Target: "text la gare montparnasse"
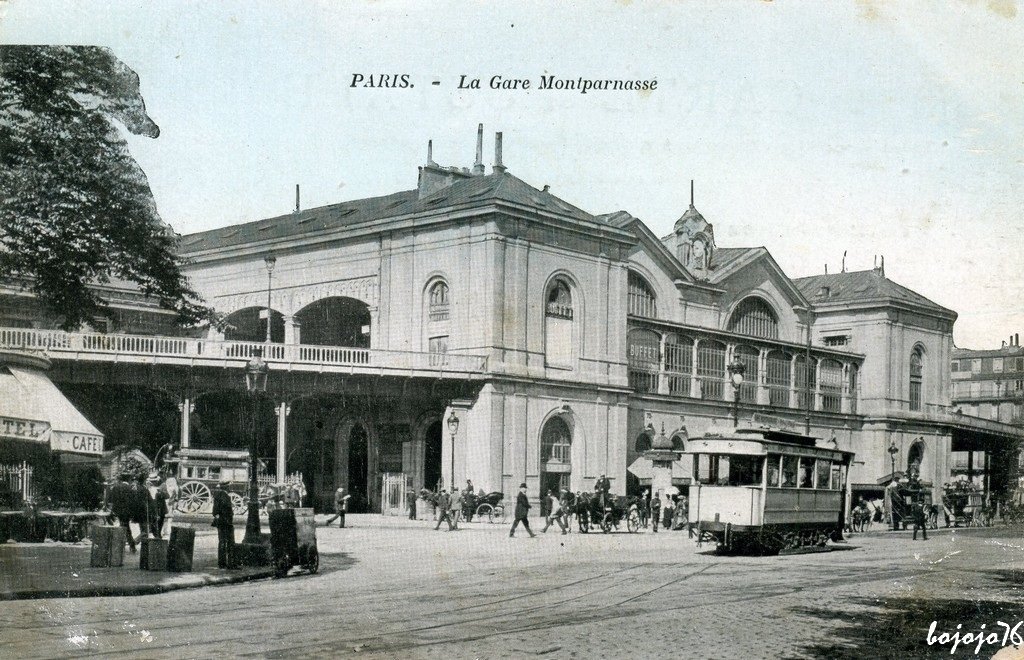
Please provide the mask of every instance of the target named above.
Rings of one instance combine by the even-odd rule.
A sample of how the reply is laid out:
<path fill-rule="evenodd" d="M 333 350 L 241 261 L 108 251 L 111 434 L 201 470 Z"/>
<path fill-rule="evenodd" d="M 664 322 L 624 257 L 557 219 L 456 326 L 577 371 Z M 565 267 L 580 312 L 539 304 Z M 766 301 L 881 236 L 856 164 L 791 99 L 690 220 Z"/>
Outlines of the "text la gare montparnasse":
<path fill-rule="evenodd" d="M 468 91 L 485 89 L 513 91 L 527 91 L 540 90 L 571 91 L 583 94 L 596 91 L 653 91 L 657 89 L 657 79 L 562 77 L 553 75 L 542 75 L 535 79 L 495 75 L 488 77 L 477 77 L 461 74 L 456 82 L 455 89 Z M 416 86 L 411 74 L 388 74 L 352 73 L 350 88 L 361 88 L 411 89 Z M 442 85 L 440 79 L 433 79 L 432 84 L 436 86 Z"/>

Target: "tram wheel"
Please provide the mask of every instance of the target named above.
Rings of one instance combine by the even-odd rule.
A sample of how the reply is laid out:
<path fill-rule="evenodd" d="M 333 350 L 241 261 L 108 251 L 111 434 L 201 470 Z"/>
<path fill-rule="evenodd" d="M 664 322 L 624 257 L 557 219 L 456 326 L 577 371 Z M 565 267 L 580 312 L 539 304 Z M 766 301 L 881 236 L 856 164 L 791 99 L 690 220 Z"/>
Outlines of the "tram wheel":
<path fill-rule="evenodd" d="M 632 511 L 627 518 L 627 530 L 631 533 L 635 533 L 639 530 L 640 524 L 640 520 L 639 516 L 637 512 Z"/>

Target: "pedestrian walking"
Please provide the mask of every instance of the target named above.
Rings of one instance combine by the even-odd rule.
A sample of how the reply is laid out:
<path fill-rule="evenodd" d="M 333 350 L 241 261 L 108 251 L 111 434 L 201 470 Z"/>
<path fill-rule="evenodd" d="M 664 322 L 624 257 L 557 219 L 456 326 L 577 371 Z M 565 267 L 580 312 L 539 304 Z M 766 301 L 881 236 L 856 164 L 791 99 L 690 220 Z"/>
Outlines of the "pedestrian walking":
<path fill-rule="evenodd" d="M 650 489 L 644 489 L 638 504 L 638 508 L 640 519 L 640 523 L 643 528 L 647 528 L 648 526 L 650 515 Z"/>
<path fill-rule="evenodd" d="M 219 481 L 218 487 L 214 490 L 213 499 L 213 518 L 212 527 L 216 528 L 218 533 L 218 568 L 235 568 L 234 551 L 235 543 L 234 539 L 233 508 L 227 488 L 231 480 L 225 477 Z"/>
<path fill-rule="evenodd" d="M 510 531 L 510 537 L 514 537 L 515 530 L 521 522 L 531 538 L 537 537 L 530 528 L 528 520 L 529 509 L 532 507 L 526 494 L 527 487 L 525 483 L 521 483 L 517 497 L 515 511 L 515 519 L 512 527 Z"/>
<path fill-rule="evenodd" d="M 451 530 L 458 530 L 458 523 L 462 516 L 463 496 L 462 492 L 457 489 L 454 489 L 449 501 L 450 519 Z"/>
<path fill-rule="evenodd" d="M 919 500 L 915 500 L 912 505 L 913 527 L 913 540 L 917 540 L 917 534 L 919 528 L 923 536 L 923 540 L 927 540 L 927 524 L 925 510 L 923 503 Z"/>
<path fill-rule="evenodd" d="M 162 538 L 162 532 L 167 515 L 176 502 L 178 491 L 176 479 L 172 474 L 167 474 L 158 489 L 154 501 L 156 517 L 156 521 L 154 533 L 157 538 Z"/>
<path fill-rule="evenodd" d="M 650 505 L 651 509 L 651 520 L 654 534 L 658 532 L 661 510 L 661 492 L 657 491 L 651 499 Z"/>
<path fill-rule="evenodd" d="M 140 531 L 139 539 L 148 538 L 155 524 L 153 513 L 152 497 L 146 484 L 147 474 L 138 474 L 132 486 L 132 497 L 131 520 L 139 525 Z"/>
<path fill-rule="evenodd" d="M 562 520 L 562 516 L 563 508 L 555 489 L 551 489 L 548 494 L 548 498 L 550 505 L 550 512 L 546 519 L 546 524 L 542 531 L 545 534 L 553 522 L 558 524 L 563 535 L 567 534 L 566 527 Z"/>
<path fill-rule="evenodd" d="M 413 489 L 409 489 L 406 494 L 409 510 L 409 520 L 416 520 L 416 503 L 417 497 L 415 492 Z"/>
<path fill-rule="evenodd" d="M 329 526 L 335 519 L 340 519 L 339 528 L 345 528 L 347 510 L 351 495 L 347 494 L 342 486 L 336 490 L 334 498 L 335 514 L 325 522 L 325 526 Z"/>
<path fill-rule="evenodd" d="M 671 531 L 672 527 L 672 523 L 675 509 L 675 503 L 673 497 L 667 494 L 664 504 L 662 508 L 663 512 L 663 516 L 662 525 L 663 529 Z"/>
<path fill-rule="evenodd" d="M 438 520 L 434 530 L 437 531 L 440 527 L 442 522 L 447 522 L 448 526 L 448 531 L 452 531 L 454 528 L 450 514 L 450 498 L 446 490 L 447 489 L 442 489 L 437 501 Z"/>
<path fill-rule="evenodd" d="M 574 502 L 573 496 L 570 490 L 566 489 L 563 492 L 560 500 L 562 512 L 562 520 L 567 533 L 571 533 L 571 518 Z"/>

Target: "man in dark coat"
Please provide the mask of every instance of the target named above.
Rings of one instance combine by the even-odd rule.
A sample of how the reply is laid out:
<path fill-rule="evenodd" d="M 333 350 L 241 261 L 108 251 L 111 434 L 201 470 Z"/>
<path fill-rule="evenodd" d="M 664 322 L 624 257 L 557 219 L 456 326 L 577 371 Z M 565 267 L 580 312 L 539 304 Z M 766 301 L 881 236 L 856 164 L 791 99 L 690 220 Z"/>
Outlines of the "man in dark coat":
<path fill-rule="evenodd" d="M 344 528 L 346 523 L 346 515 L 349 502 L 351 495 L 346 494 L 344 487 L 339 487 L 336 491 L 334 498 L 335 515 L 326 521 L 324 525 L 328 526 L 336 519 L 340 519 L 339 528 Z"/>
<path fill-rule="evenodd" d="M 442 489 L 437 501 L 437 505 L 438 516 L 437 523 L 435 527 L 435 531 L 439 529 L 442 522 L 447 522 L 448 526 L 448 531 L 452 531 L 454 528 L 451 516 L 450 505 L 450 498 L 446 489 Z"/>
<path fill-rule="evenodd" d="M 603 507 L 607 506 L 611 486 L 610 481 L 604 474 L 601 474 L 595 485 L 595 490 L 599 492 L 601 506 Z"/>
<path fill-rule="evenodd" d="M 510 531 L 510 537 L 514 537 L 514 533 L 521 521 L 531 538 L 537 537 L 530 528 L 528 521 L 528 514 L 531 506 L 528 498 L 526 494 L 527 485 L 522 482 L 517 497 L 515 512 L 515 519 L 512 527 Z"/>
<path fill-rule="evenodd" d="M 657 533 L 661 514 L 661 491 L 657 491 L 654 496 L 651 497 L 650 505 L 651 515 L 651 520 L 653 527 L 653 533 Z"/>
<path fill-rule="evenodd" d="M 136 553 L 136 545 L 131 530 L 130 523 L 132 518 L 134 502 L 134 493 L 130 483 L 131 479 L 129 475 L 123 473 L 110 489 L 109 498 L 112 516 L 116 517 L 120 526 L 125 529 L 125 536 L 131 553 Z"/>
<path fill-rule="evenodd" d="M 233 508 L 227 486 L 231 481 L 223 477 L 214 492 L 213 503 L 213 521 L 212 526 L 218 530 L 218 568 L 234 568 L 234 542 Z"/>

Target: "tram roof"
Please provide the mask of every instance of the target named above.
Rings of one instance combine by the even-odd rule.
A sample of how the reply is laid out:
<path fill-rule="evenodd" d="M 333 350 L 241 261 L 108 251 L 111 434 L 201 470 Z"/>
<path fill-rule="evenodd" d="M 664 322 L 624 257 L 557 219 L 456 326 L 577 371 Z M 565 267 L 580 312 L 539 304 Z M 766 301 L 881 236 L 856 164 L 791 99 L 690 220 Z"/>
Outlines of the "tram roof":
<path fill-rule="evenodd" d="M 810 448 L 845 454 L 853 455 L 853 452 L 838 449 L 838 447 L 822 447 L 817 444 L 818 438 L 787 429 L 764 425 L 751 426 L 732 428 L 712 428 L 700 439 L 711 440 L 729 440 L 762 441 L 804 448 Z"/>

